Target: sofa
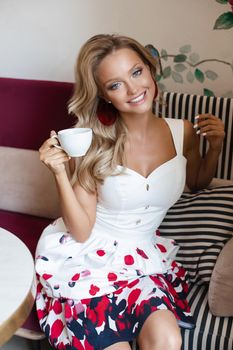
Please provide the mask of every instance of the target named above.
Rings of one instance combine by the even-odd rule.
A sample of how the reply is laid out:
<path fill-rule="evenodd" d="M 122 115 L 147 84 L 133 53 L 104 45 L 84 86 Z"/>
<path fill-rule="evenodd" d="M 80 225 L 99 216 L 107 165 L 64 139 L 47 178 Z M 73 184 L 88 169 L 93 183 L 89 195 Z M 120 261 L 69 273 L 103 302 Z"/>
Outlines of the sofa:
<path fill-rule="evenodd" d="M 226 127 L 226 136 L 216 172 L 216 177 L 208 188 L 194 193 L 185 188 L 182 197 L 168 212 L 160 228 L 160 235 L 174 238 L 180 246 L 177 259 L 186 268 L 190 283 L 188 297 L 196 324 L 195 330 L 182 330 L 183 350 L 228 350 L 233 349 L 233 239 L 233 166 L 232 156 L 233 136 L 233 99 L 218 98 L 166 92 L 162 97 L 162 103 L 158 102 L 155 106 L 155 112 L 159 117 L 186 118 L 193 121 L 196 114 L 206 112 L 212 113 L 223 119 Z M 55 183 L 50 171 L 39 161 L 38 148 L 49 135 L 51 129 L 56 131 L 73 126 L 75 121 L 73 117 L 67 113 L 67 105 L 73 90 L 73 84 L 71 83 L 5 78 L 0 78 L 0 166 L 1 170 L 0 179 L 1 192 L 0 203 L 0 226 L 16 234 L 28 247 L 33 255 L 41 232 L 52 220 L 60 215 Z M 41 339 L 45 336 L 40 331 L 35 309 L 33 309 L 28 319 L 16 334 L 33 339 Z M 202 138 L 199 149 L 204 155 L 207 146 Z M 136 349 L 137 343 L 131 346 Z"/>

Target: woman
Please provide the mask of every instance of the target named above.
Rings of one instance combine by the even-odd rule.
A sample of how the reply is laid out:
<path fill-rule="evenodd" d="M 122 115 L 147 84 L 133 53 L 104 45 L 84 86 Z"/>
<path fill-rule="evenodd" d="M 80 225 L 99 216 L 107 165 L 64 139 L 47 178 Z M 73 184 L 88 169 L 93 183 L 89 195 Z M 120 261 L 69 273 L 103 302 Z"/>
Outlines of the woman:
<path fill-rule="evenodd" d="M 192 189 L 198 189 L 208 185 L 214 174 L 224 135 L 223 122 L 211 115 L 199 115 L 194 126 L 187 121 L 157 118 L 152 113 L 153 102 L 157 95 L 157 88 L 155 80 L 156 62 L 147 50 L 136 41 L 128 37 L 113 35 L 97 35 L 87 41 L 81 49 L 77 62 L 76 73 L 76 87 L 69 110 L 77 116 L 77 127 L 92 127 L 94 136 L 92 144 L 87 154 L 76 164 L 76 181 L 72 187 L 66 169 L 66 164 L 71 159 L 65 152 L 55 147 L 57 140 L 51 136 L 40 148 L 40 158 L 54 174 L 60 198 L 62 217 L 45 229 L 37 247 L 36 268 L 38 281 L 37 296 L 37 308 L 41 326 L 53 346 L 59 349 L 91 349 L 128 350 L 130 340 L 137 339 L 141 350 L 181 349 L 180 327 L 190 328 L 194 327 L 186 299 L 187 281 L 184 270 L 174 260 L 178 248 L 173 241 L 159 237 L 157 229 L 169 208 L 178 200 L 186 183 Z M 209 140 L 209 149 L 204 159 L 200 158 L 197 132 Z"/>

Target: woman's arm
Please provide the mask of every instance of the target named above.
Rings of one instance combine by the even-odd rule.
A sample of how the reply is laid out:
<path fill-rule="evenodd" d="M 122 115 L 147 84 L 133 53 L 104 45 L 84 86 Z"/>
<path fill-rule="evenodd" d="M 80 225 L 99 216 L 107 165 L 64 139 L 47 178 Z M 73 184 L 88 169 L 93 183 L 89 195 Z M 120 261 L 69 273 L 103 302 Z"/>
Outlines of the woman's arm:
<path fill-rule="evenodd" d="M 60 201 L 60 205 L 63 219 L 68 230 L 75 239 L 80 242 L 84 242 L 89 236 L 95 222 L 96 212 L 96 193 L 89 193 L 86 191 L 76 182 L 74 186 L 71 185 L 66 169 L 65 165 L 70 159 L 64 151 L 53 146 L 58 142 L 55 138 L 49 138 L 39 149 L 41 161 L 51 170 L 55 178 Z"/>
<path fill-rule="evenodd" d="M 184 155 L 187 159 L 187 173 L 186 182 L 188 187 L 192 190 L 197 190 L 208 186 L 215 174 L 218 159 L 222 148 L 223 140 L 225 135 L 223 122 L 218 118 L 209 114 L 203 114 L 196 117 L 196 122 L 194 126 L 188 121 L 184 121 L 185 128 L 184 129 Z M 204 158 L 201 157 L 199 150 L 199 139 L 198 134 L 206 138 L 209 143 L 209 148 Z"/>

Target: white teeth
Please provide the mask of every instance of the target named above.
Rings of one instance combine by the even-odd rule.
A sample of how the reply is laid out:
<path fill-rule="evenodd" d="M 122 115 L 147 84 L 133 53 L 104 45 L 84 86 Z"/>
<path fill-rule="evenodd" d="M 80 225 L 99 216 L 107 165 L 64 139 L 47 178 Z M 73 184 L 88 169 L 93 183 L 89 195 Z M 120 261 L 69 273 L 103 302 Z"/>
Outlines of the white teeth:
<path fill-rule="evenodd" d="M 130 103 L 136 103 L 141 101 L 141 99 L 142 101 L 144 97 L 144 93 L 142 94 L 138 97 L 136 98 L 131 100 Z"/>

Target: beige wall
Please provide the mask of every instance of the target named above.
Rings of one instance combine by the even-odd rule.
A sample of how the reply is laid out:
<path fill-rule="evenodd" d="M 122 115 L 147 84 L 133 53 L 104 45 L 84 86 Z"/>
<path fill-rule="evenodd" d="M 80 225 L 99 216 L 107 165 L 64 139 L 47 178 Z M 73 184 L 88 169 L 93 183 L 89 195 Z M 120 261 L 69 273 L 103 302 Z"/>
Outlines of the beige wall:
<path fill-rule="evenodd" d="M 0 0 L 0 41 L 1 45 L 0 64 L 0 76 L 65 81 L 73 81 L 73 68 L 78 49 L 89 36 L 98 33 L 116 32 L 134 37 L 144 44 L 151 43 L 160 50 L 165 49 L 168 55 L 177 55 L 184 45 L 190 45 L 185 67 L 176 67 L 172 57 L 166 61 L 162 58 L 162 64 L 167 73 L 172 73 L 165 79 L 161 79 L 161 87 L 167 90 L 184 91 L 202 94 L 205 87 L 218 95 L 233 95 L 233 72 L 232 68 L 233 56 L 233 29 L 223 30 L 212 30 L 216 19 L 221 13 L 230 10 L 230 6 L 220 4 L 215 0 L 142 0 L 39 0 Z M 192 83 L 187 80 L 187 73 L 192 74 L 196 68 L 192 67 L 188 58 L 191 54 L 197 58 L 197 63 L 203 60 L 207 62 L 198 64 L 198 68 L 203 72 L 204 81 L 200 82 L 195 78 Z M 176 72 L 175 69 L 183 69 L 183 72 Z M 174 80 L 183 80 L 182 84 Z"/>

